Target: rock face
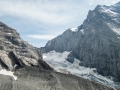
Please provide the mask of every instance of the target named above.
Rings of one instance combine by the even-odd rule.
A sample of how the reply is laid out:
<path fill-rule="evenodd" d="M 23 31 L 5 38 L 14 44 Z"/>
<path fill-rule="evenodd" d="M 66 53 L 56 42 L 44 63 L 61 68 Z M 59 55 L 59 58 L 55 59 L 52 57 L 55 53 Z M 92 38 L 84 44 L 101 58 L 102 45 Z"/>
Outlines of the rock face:
<path fill-rule="evenodd" d="M 116 4 L 111 6 L 102 6 L 98 5 L 93 11 L 89 11 L 87 18 L 84 20 L 83 24 L 75 29 L 76 28 L 71 28 L 67 30 L 61 35 L 49 41 L 43 49 L 47 52 L 54 50 L 60 52 L 67 51 L 71 51 L 71 53 L 68 58 L 68 61 L 73 62 L 74 59 L 71 59 L 74 57 L 82 61 L 83 61 L 83 65 L 88 67 L 97 68 L 97 71 L 101 74 L 107 76 L 112 76 L 116 78 L 120 81 L 120 2 Z"/>
<path fill-rule="evenodd" d="M 46 62 L 42 61 L 42 52 L 39 50 L 38 52 L 37 48 L 36 48 L 29 44 L 25 41 L 21 39 L 19 35 L 16 31 L 16 30 L 13 29 L 9 27 L 1 22 L 0 23 L 0 69 L 4 69 L 3 68 L 10 70 L 14 70 L 16 68 L 23 68 L 25 66 L 38 67 L 44 69 L 52 70 L 52 68 L 50 68 L 50 67 Z"/>
<path fill-rule="evenodd" d="M 115 89 L 101 85 L 97 83 L 91 82 L 88 80 L 83 79 L 76 76 L 64 74 L 58 73 L 51 71 L 42 70 L 34 68 L 29 67 L 25 67 L 25 68 L 17 70 L 15 73 L 15 74 L 18 78 L 17 82 L 16 80 L 15 82 L 11 77 L 7 76 L 4 76 L 0 75 L 0 89 L 3 90 L 117 90 Z"/>

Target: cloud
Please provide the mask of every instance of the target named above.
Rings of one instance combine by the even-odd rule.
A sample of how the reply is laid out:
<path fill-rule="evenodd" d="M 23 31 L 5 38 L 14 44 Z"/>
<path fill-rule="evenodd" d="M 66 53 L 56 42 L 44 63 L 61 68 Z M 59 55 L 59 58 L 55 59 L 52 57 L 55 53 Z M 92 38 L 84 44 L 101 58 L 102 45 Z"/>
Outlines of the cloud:
<path fill-rule="evenodd" d="M 85 0 L 87 1 L 81 0 L 1 0 L 0 3 L 0 16 L 5 15 L 9 15 L 13 16 L 30 20 L 34 20 L 32 21 L 48 24 L 52 25 L 56 25 L 63 24 L 61 25 L 72 23 L 70 22 L 75 22 L 76 18 L 77 20 L 81 15 L 81 11 L 83 15 L 85 13 L 83 12 L 89 9 L 90 8 L 84 6 L 88 6 L 83 2 L 85 2 L 90 5 L 103 4 L 113 4 L 119 1 L 120 0 Z"/>
<path fill-rule="evenodd" d="M 33 1 L 35 0 L 29 0 L 29 2 L 27 2 L 24 0 L 15 0 L 17 1 L 11 0 L 4 0 L 0 1 L 0 16 L 1 14 L 4 15 L 11 15 L 17 17 L 28 19 L 29 19 L 40 22 L 44 23 L 53 24 L 63 24 L 61 25 L 69 23 L 75 20 L 76 17 L 78 17 L 79 12 L 73 9 L 77 8 L 81 9 L 82 7 L 75 2 L 73 2 L 66 0 L 55 1 L 53 0 L 54 1 L 46 0 L 39 0 Z"/>
<path fill-rule="evenodd" d="M 56 35 L 27 35 L 28 37 L 38 39 L 46 40 L 50 40 L 56 37 Z"/>
<path fill-rule="evenodd" d="M 120 1 L 118 0 L 86 0 L 86 3 L 90 5 L 98 5 L 96 4 L 103 5 L 112 5 Z"/>

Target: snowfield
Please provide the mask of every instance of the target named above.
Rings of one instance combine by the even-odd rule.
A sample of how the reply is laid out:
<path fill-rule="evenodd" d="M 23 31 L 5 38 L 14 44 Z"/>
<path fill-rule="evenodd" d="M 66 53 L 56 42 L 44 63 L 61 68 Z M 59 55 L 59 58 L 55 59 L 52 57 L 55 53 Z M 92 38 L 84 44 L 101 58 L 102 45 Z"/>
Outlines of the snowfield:
<path fill-rule="evenodd" d="M 78 64 L 82 62 L 81 61 L 75 58 L 74 61 L 74 63 L 71 63 L 66 60 L 66 59 L 70 52 L 65 51 L 65 52 L 62 53 L 58 52 L 52 51 L 48 53 L 44 53 L 43 55 L 43 59 L 54 67 L 56 71 L 57 70 L 59 72 L 66 73 L 70 73 L 83 78 L 88 79 L 92 81 L 93 81 L 104 84 L 104 85 L 113 86 L 115 87 L 115 83 L 113 82 L 112 77 L 109 76 L 109 78 L 107 77 L 101 76 L 103 75 L 98 74 L 96 68 L 92 68 L 81 66 Z"/>

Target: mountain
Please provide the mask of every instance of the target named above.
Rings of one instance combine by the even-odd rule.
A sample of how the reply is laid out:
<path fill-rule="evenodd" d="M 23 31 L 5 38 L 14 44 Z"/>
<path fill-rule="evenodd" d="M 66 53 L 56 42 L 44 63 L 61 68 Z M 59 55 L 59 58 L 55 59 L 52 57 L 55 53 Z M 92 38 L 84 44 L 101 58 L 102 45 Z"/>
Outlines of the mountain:
<path fill-rule="evenodd" d="M 26 42 L 27 41 L 22 40 L 16 30 L 13 29 L 1 22 L 0 23 L 0 90 L 89 90 L 116 90 L 116 89 L 102 85 L 98 83 L 92 82 L 88 80 L 75 76 L 71 74 L 65 74 L 57 72 L 52 66 L 42 59 L 42 52 L 38 48 L 34 47 Z"/>
<path fill-rule="evenodd" d="M 0 69 L 4 69 L 13 70 L 17 68 L 23 68 L 25 66 L 39 67 L 46 69 L 47 69 L 47 67 L 48 66 L 44 67 L 43 67 L 44 65 L 44 61 L 42 61 L 42 52 L 39 50 L 38 52 L 37 48 L 36 48 L 29 44 L 25 41 L 21 39 L 19 35 L 16 31 L 16 30 L 13 29 L 9 27 L 1 22 L 0 23 Z M 49 69 L 50 69 L 52 68 L 48 68 Z"/>
<path fill-rule="evenodd" d="M 47 53 L 54 50 L 54 51 L 63 53 L 63 52 L 67 51 L 71 53 L 67 56 L 67 61 L 73 63 L 75 59 L 77 59 L 83 63 L 79 64 L 86 67 L 95 68 L 96 68 L 98 73 L 104 76 L 111 76 L 114 78 L 113 81 L 118 82 L 120 82 L 120 2 L 117 3 L 117 4 L 109 6 L 102 5 L 98 5 L 94 10 L 90 10 L 87 16 L 82 25 L 81 25 L 76 28 L 71 28 L 67 29 L 64 33 L 51 40 L 47 42 L 46 46 L 43 48 L 42 49 Z"/>

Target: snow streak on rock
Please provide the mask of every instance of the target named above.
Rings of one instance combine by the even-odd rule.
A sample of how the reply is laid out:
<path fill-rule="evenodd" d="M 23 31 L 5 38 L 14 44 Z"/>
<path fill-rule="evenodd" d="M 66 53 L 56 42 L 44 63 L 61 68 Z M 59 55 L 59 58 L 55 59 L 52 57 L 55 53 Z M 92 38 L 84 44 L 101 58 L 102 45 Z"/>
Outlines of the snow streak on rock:
<path fill-rule="evenodd" d="M 116 26 L 113 24 L 107 23 L 108 26 L 118 35 L 120 35 L 120 28 Z"/>
<path fill-rule="evenodd" d="M 74 32 L 78 31 L 78 28 L 70 28 L 70 30 Z"/>
<path fill-rule="evenodd" d="M 13 80 L 17 80 L 17 78 L 13 73 L 15 72 L 7 71 L 6 69 L 2 69 L 1 71 L 0 69 L 0 74 L 5 75 L 11 76 L 15 79 Z"/>

